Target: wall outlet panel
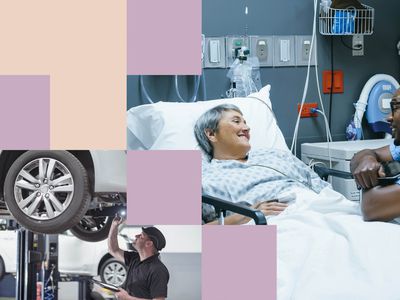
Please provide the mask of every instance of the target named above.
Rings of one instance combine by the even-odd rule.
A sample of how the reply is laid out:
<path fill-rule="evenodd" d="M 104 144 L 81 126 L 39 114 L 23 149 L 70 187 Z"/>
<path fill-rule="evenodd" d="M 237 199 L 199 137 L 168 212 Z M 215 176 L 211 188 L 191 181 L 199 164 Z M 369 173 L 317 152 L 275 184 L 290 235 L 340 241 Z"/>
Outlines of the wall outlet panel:
<path fill-rule="evenodd" d="M 352 38 L 352 49 L 353 47 L 352 54 L 354 56 L 363 56 L 364 54 L 364 36 L 362 35 L 353 35 Z M 358 50 L 353 50 L 355 49 L 360 49 Z"/>
<path fill-rule="evenodd" d="M 205 50 L 203 63 L 203 67 L 206 68 L 226 68 L 226 62 L 225 41 L 225 37 L 206 37 L 205 40 Z"/>
<path fill-rule="evenodd" d="M 249 37 L 247 36 L 227 36 L 225 41 L 226 47 L 226 67 L 228 68 L 231 66 L 235 59 L 234 54 L 236 48 L 239 48 L 244 46 L 250 49 L 249 44 Z"/>
<path fill-rule="evenodd" d="M 333 88 L 332 93 L 343 93 L 344 91 L 344 75 L 342 70 L 334 70 L 333 75 Z M 322 78 L 323 92 L 324 94 L 328 94 L 331 92 L 332 82 L 332 72 L 329 70 L 324 70 L 322 74 Z"/>
<path fill-rule="evenodd" d="M 311 48 L 311 44 L 312 36 L 310 35 L 298 35 L 296 36 L 295 37 L 295 47 L 296 65 L 299 66 L 307 66 L 308 64 L 309 57 L 311 54 L 311 66 L 316 66 L 314 50 L 315 52 L 315 44 L 314 42 L 312 50 Z"/>
<path fill-rule="evenodd" d="M 273 65 L 273 53 L 274 49 L 273 36 L 250 36 L 250 56 L 254 56 L 258 58 L 259 59 L 260 67 L 272 67 Z"/>
<path fill-rule="evenodd" d="M 273 66 L 276 67 L 294 66 L 296 65 L 295 58 L 295 40 L 294 36 L 274 36 L 274 51 L 273 55 L 274 57 L 273 62 Z"/>
<path fill-rule="evenodd" d="M 311 113 L 310 109 L 311 110 L 313 108 L 318 108 L 318 104 L 314 102 L 312 103 L 304 103 L 302 109 L 300 118 L 318 117 L 318 113 Z M 299 113 L 301 105 L 299 102 L 297 106 L 297 110 Z"/>

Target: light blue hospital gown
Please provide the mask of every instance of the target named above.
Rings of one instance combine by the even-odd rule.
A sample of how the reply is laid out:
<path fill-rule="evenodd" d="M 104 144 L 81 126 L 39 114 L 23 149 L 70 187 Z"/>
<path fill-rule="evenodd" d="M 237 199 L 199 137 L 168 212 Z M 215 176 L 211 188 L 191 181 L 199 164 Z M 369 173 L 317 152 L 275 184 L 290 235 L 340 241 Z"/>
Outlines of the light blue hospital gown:
<path fill-rule="evenodd" d="M 325 187 L 330 184 L 320 179 L 316 173 L 312 171 L 309 167 L 288 151 L 273 149 L 261 149 L 249 152 L 247 161 L 243 163 L 235 160 L 220 160 L 214 159 L 209 162 L 203 162 L 202 169 L 202 190 L 203 194 L 212 196 L 236 203 L 239 202 L 246 202 L 252 205 L 261 201 L 276 199 L 281 192 L 290 190 L 292 186 L 307 187 L 318 193 Z"/>

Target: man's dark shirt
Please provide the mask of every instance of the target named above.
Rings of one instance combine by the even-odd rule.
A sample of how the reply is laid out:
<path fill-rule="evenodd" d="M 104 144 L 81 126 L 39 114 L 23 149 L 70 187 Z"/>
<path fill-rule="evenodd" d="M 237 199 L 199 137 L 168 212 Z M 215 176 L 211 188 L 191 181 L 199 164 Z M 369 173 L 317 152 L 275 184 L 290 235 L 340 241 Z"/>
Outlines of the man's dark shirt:
<path fill-rule="evenodd" d="M 128 268 L 127 278 L 123 288 L 131 295 L 140 298 L 151 299 L 159 297 L 167 297 L 167 286 L 169 279 L 169 274 L 168 270 L 159 258 L 159 254 L 156 254 L 142 261 L 141 262 L 138 252 L 129 252 L 125 251 L 124 254 L 125 263 Z"/>

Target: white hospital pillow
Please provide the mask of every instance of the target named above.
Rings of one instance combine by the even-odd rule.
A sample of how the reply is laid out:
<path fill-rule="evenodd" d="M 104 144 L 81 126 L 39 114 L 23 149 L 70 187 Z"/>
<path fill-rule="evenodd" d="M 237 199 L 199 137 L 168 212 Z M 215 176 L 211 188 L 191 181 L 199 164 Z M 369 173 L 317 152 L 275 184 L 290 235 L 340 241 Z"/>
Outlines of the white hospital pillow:
<path fill-rule="evenodd" d="M 186 150 L 199 149 L 193 131 L 195 123 L 202 113 L 215 106 L 227 103 L 233 104 L 239 107 L 242 112 L 251 130 L 250 132 L 251 136 L 250 143 L 253 149 L 264 148 L 275 148 L 288 150 L 283 135 L 276 123 L 275 117 L 272 112 L 272 105 L 269 97 L 270 85 L 267 85 L 258 92 L 250 95 L 245 98 L 234 98 L 204 101 L 191 103 L 161 102 L 135 107 L 128 110 L 127 115 L 128 137 L 128 149 L 135 150 Z"/>

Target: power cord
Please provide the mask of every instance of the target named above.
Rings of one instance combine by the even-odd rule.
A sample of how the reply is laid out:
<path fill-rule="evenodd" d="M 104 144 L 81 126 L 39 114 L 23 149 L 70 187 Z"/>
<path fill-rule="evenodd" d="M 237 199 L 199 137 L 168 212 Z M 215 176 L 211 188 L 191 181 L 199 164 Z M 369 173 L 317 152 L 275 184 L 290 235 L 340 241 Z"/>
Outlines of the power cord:
<path fill-rule="evenodd" d="M 346 44 L 343 39 L 343 36 L 341 36 L 341 41 L 343 45 L 347 48 L 351 50 L 360 50 L 362 49 L 362 45 L 359 45 L 359 47 L 352 47 Z"/>

